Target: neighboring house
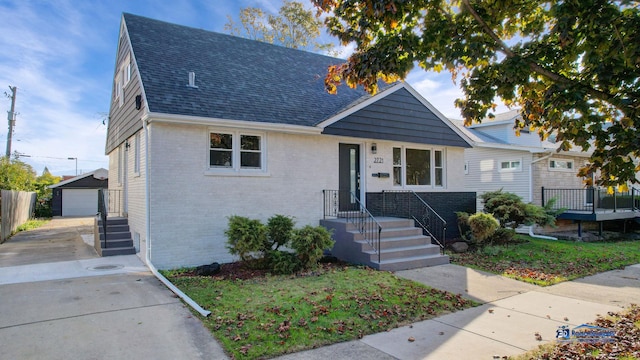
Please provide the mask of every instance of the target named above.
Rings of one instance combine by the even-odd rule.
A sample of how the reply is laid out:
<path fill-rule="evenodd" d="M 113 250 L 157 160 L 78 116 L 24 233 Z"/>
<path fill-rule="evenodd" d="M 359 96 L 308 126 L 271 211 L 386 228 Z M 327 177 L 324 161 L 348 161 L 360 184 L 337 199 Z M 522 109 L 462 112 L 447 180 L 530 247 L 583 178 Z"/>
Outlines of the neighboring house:
<path fill-rule="evenodd" d="M 109 191 L 122 191 L 122 212 L 127 218 L 136 249 L 159 269 L 234 261 L 226 248 L 225 230 L 230 215 L 240 215 L 265 221 L 275 214 L 294 216 L 297 226 L 317 225 L 326 213 L 328 190 L 350 191 L 363 203 L 374 208 L 384 190 L 415 190 L 452 224 L 447 229 L 448 237 L 456 235 L 455 211 L 474 211 L 475 194 L 464 191 L 463 150 L 471 145 L 463 133 L 406 83 L 387 84 L 374 97 L 343 85 L 335 96 L 326 93 L 323 82 L 328 66 L 343 60 L 217 33 L 172 24 L 124 13 L 121 23 L 106 147 L 110 168 Z M 340 197 L 340 206 L 356 200 Z"/>
<path fill-rule="evenodd" d="M 478 192 L 477 208 L 482 210 L 483 206 L 480 196 L 485 192 L 499 190 L 514 193 L 521 197 L 524 202 L 544 205 L 553 197 L 556 202 L 555 208 L 567 210 L 557 218 L 577 223 L 579 234 L 581 221 L 598 222 L 601 230 L 603 221 L 635 218 L 635 212 L 630 200 L 617 201 L 603 189 L 595 188 L 589 185 L 596 183 L 598 174 L 585 178 L 578 176 L 579 169 L 587 163 L 591 154 L 580 149 L 573 151 L 557 151 L 559 144 L 548 140 L 541 140 L 537 132 L 524 130 L 517 136 L 514 128 L 515 120 L 519 115 L 517 110 L 497 115 L 492 119 L 484 119 L 481 123 L 465 127 L 461 121 L 451 120 L 473 141 L 473 147 L 465 150 L 465 189 Z M 616 193 L 616 198 L 639 196 L 640 192 L 634 190 L 628 193 Z"/>
<path fill-rule="evenodd" d="M 53 216 L 95 216 L 98 212 L 98 190 L 108 188 L 108 170 L 101 168 L 91 172 L 69 178 L 48 187 L 52 189 L 52 206 Z"/>
<path fill-rule="evenodd" d="M 478 195 L 477 209 L 482 209 L 483 205 L 479 197 L 482 193 L 502 189 L 506 192 L 516 193 L 523 201 L 541 205 L 542 197 L 542 187 L 555 188 L 585 188 L 584 179 L 577 176 L 579 168 L 587 162 L 590 154 L 580 151 L 565 151 L 557 152 L 558 144 L 548 140 L 542 141 L 537 132 L 521 130 L 518 137 L 514 129 L 515 119 L 520 115 L 516 109 L 506 113 L 498 114 L 492 119 L 485 119 L 480 123 L 465 127 L 461 121 L 453 120 L 473 141 L 473 148 L 465 149 L 465 187 L 469 190 L 476 191 Z"/>

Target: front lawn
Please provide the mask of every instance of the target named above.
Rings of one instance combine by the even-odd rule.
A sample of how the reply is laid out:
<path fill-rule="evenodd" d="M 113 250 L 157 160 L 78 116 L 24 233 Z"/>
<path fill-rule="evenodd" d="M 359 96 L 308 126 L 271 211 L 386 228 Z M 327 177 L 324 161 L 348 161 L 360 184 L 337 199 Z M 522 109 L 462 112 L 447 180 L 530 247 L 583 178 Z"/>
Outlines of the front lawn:
<path fill-rule="evenodd" d="M 451 255 L 451 262 L 457 264 L 498 274 L 542 286 L 546 286 L 610 270 L 619 269 L 629 265 L 640 263 L 640 241 L 594 242 L 582 242 L 538 239 L 522 235 L 517 235 L 522 242 L 506 246 L 488 246 L 478 251 Z"/>
<path fill-rule="evenodd" d="M 360 338 L 365 335 L 388 330 L 396 327 L 478 305 L 461 297 L 400 278 L 389 272 L 382 272 L 360 267 L 324 264 L 318 271 L 294 276 L 261 276 L 247 279 L 195 276 L 187 270 L 163 272 L 167 278 L 200 305 L 212 312 L 210 316 L 202 320 L 220 342 L 228 354 L 235 358 L 265 358 Z"/>

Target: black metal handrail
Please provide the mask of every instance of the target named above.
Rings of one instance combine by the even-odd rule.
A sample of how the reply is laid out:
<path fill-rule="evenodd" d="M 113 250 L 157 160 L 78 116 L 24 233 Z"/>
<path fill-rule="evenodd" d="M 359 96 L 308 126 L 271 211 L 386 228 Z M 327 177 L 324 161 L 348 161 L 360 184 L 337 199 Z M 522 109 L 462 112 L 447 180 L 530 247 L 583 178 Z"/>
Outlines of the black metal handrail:
<path fill-rule="evenodd" d="M 108 200 L 106 199 L 107 195 L 107 192 L 105 192 L 105 189 L 99 189 L 98 196 L 98 205 L 99 215 L 101 219 L 102 223 L 102 229 L 104 241 L 102 248 L 107 248 L 107 204 Z"/>
<path fill-rule="evenodd" d="M 639 201 L 640 191 L 632 187 L 630 191 L 620 192 L 616 190 L 610 195 L 606 189 L 601 189 L 593 187 L 585 188 L 553 189 L 542 187 L 542 205 L 544 206 L 552 199 L 556 199 L 552 209 L 556 210 L 563 209 L 570 212 L 580 212 L 595 213 L 598 211 L 611 211 L 616 212 L 619 210 L 637 210 L 640 206 Z"/>
<path fill-rule="evenodd" d="M 346 222 L 354 225 L 363 238 L 373 249 L 377 256 L 379 264 L 381 260 L 380 242 L 382 226 L 362 203 L 354 193 L 348 191 L 332 190 L 323 190 L 324 200 L 324 218 L 344 218 Z"/>
<path fill-rule="evenodd" d="M 425 201 L 413 190 L 383 190 L 383 207 L 382 212 L 383 216 L 388 216 L 413 219 L 418 226 L 422 228 L 426 235 L 430 236 L 433 241 L 438 244 L 441 250 L 441 254 L 444 254 L 446 239 L 446 230 L 447 222 Z"/>

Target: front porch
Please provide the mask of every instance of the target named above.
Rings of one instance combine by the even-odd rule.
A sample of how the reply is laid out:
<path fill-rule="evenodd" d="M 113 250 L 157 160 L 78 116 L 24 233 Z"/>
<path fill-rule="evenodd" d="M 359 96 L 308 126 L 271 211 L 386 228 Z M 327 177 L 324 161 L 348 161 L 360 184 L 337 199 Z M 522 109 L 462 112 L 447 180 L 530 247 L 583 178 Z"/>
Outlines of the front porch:
<path fill-rule="evenodd" d="M 333 231 L 335 243 L 331 253 L 339 259 L 353 263 L 366 265 L 376 269 L 390 271 L 403 270 L 445 264 L 449 263 L 449 257 L 444 254 L 448 222 L 416 193 L 412 191 L 384 191 L 380 193 L 367 194 L 367 206 L 355 194 L 348 191 L 324 190 L 324 217 L 319 224 Z"/>

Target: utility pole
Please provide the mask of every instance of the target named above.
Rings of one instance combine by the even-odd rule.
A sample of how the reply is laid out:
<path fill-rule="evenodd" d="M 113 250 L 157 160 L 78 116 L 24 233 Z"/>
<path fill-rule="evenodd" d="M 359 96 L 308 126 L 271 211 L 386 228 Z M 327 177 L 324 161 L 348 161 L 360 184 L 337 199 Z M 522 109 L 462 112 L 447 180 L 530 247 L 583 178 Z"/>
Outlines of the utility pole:
<path fill-rule="evenodd" d="M 11 98 L 11 109 L 8 113 L 8 132 L 6 150 L 6 157 L 9 158 L 11 154 L 12 138 L 13 128 L 15 125 L 16 118 L 15 107 L 17 87 L 13 86 L 9 86 L 10 91 L 11 90 L 12 94 L 7 96 Z"/>

